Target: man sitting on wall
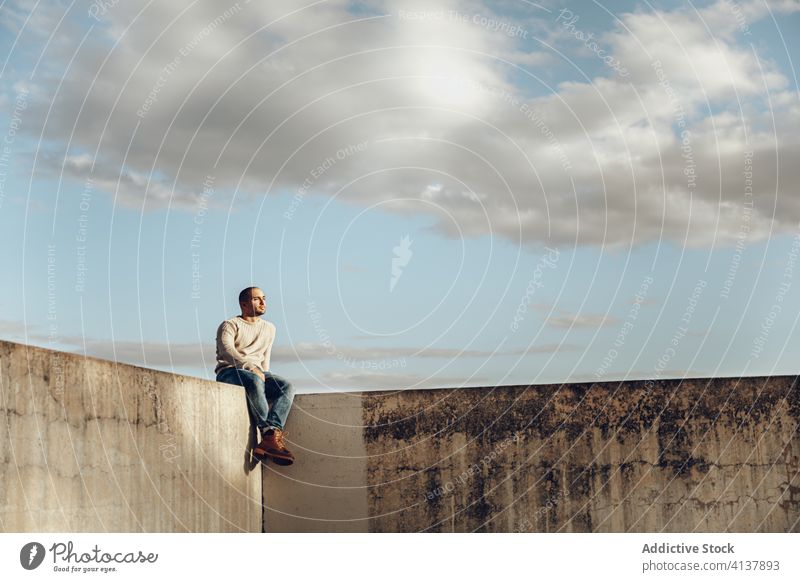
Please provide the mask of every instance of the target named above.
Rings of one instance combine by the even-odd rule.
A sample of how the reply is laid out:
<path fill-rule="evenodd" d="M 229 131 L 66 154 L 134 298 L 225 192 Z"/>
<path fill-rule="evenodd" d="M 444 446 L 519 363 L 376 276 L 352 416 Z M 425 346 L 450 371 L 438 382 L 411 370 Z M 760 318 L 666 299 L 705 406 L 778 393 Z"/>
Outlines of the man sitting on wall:
<path fill-rule="evenodd" d="M 284 441 L 284 426 L 294 398 L 294 389 L 289 381 L 269 371 L 271 351 L 276 331 L 275 324 L 260 318 L 266 311 L 266 297 L 259 287 L 248 287 L 239 293 L 240 315 L 222 322 L 218 328 L 216 338 L 217 365 L 215 369 L 217 381 L 241 386 L 245 388 L 249 413 L 261 436 L 261 442 L 253 449 L 253 453 L 264 460 L 270 458 L 279 465 L 292 465 L 295 456 L 286 448 Z M 271 408 L 266 399 L 273 400 Z"/>

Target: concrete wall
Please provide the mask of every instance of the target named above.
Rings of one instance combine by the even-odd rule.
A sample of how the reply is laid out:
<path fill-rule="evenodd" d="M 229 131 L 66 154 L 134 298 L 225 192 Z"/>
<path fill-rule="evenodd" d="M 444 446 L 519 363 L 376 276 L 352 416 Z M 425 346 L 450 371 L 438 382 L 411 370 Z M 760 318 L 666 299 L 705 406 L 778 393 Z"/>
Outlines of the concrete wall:
<path fill-rule="evenodd" d="M 265 506 L 264 532 L 369 532 L 372 514 L 369 502 L 367 444 L 363 436 L 362 397 L 360 393 L 297 395 L 286 428 L 287 445 L 296 457 L 295 465 L 284 467 L 271 463 L 264 465 L 263 484 Z"/>
<path fill-rule="evenodd" d="M 287 427 L 287 438 L 298 459 L 292 467 L 269 466 L 264 473 L 265 531 L 393 531 L 678 532 L 800 532 L 800 394 L 796 377 L 740 378 L 706 379 L 406 391 L 398 393 L 320 394 L 297 397 Z"/>
<path fill-rule="evenodd" d="M 252 440 L 243 393 L 238 387 L 0 341 L 0 411 L 4 419 L 0 436 L 0 531 L 262 531 L 320 531 L 637 531 L 800 532 L 800 391 L 796 377 L 702 379 L 356 393 L 298 395 L 287 425 L 287 439 L 298 460 L 292 467 L 253 464 L 248 451 Z"/>
<path fill-rule="evenodd" d="M 261 483 L 259 467 L 250 463 L 247 448 L 251 437 L 244 396 L 238 387 L 6 342 L 0 342 L 0 459 L 0 532 L 108 531 L 112 532 L 261 531 Z"/>

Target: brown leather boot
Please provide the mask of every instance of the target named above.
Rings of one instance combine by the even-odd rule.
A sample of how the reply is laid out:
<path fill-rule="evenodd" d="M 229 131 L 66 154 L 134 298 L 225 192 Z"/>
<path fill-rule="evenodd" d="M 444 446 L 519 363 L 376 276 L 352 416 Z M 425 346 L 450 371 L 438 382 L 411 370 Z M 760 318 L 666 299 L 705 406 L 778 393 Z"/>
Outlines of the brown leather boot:
<path fill-rule="evenodd" d="M 276 428 L 266 431 L 262 436 L 262 441 L 253 449 L 253 453 L 257 456 L 271 458 L 276 464 L 283 465 L 291 465 L 294 461 L 294 456 L 286 447 L 283 439 L 285 432 Z"/>

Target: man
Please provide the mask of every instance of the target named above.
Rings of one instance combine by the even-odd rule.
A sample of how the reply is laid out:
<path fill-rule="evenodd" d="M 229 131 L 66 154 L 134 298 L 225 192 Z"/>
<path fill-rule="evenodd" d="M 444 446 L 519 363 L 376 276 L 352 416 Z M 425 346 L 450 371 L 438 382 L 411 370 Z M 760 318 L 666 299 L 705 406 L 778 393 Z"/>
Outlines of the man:
<path fill-rule="evenodd" d="M 216 381 L 245 387 L 248 408 L 252 420 L 259 429 L 261 441 L 252 451 L 257 457 L 270 458 L 279 465 L 291 465 L 294 461 L 294 456 L 286 447 L 283 439 L 285 435 L 284 426 L 294 398 L 294 387 L 285 379 L 269 372 L 271 350 L 274 341 L 276 325 L 260 318 L 266 311 L 266 297 L 259 287 L 247 287 L 238 295 L 242 315 L 223 321 L 218 328 L 216 339 L 217 352 Z M 272 407 L 268 405 L 267 398 L 273 401 Z"/>

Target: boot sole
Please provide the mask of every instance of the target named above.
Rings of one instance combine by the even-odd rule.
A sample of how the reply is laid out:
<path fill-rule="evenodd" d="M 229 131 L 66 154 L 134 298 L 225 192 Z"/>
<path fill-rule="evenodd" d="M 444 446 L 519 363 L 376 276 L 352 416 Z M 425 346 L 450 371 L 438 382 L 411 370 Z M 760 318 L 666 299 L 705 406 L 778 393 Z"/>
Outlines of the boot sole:
<path fill-rule="evenodd" d="M 294 460 L 293 458 L 269 452 L 258 451 L 254 449 L 252 454 L 258 458 L 269 459 L 273 460 L 277 464 L 287 466 L 293 464 Z"/>

